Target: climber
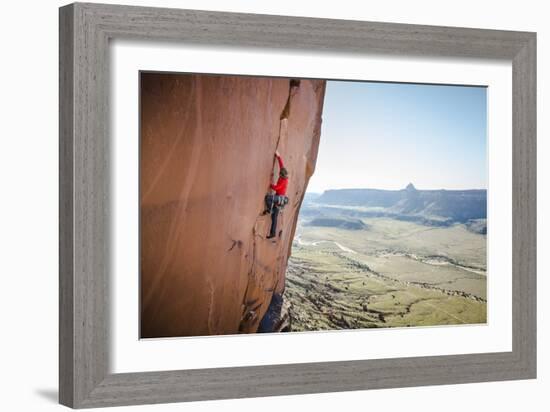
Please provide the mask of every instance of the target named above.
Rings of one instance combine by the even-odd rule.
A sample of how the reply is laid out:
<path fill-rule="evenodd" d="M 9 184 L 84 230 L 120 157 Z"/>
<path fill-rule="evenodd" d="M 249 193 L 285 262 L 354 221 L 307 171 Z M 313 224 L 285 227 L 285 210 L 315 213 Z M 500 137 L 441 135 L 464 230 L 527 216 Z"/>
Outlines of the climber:
<path fill-rule="evenodd" d="M 265 199 L 267 208 L 266 212 L 271 214 L 271 229 L 267 239 L 270 239 L 276 236 L 277 220 L 280 209 L 284 207 L 288 202 L 288 198 L 286 194 L 288 182 L 288 171 L 284 166 L 283 161 L 278 151 L 276 151 L 275 156 L 279 165 L 279 175 L 276 185 L 270 184 L 270 188 L 275 191 L 275 194 L 268 194 Z"/>

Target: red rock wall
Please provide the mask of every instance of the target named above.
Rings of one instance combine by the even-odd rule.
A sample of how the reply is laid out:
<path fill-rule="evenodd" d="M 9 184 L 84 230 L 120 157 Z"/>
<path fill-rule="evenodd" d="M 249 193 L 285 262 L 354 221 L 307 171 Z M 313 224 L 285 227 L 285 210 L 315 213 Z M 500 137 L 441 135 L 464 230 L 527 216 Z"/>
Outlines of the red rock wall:
<path fill-rule="evenodd" d="M 325 81 L 301 80 L 295 88 L 288 79 L 145 73 L 141 77 L 140 232 L 141 298 L 141 337 L 208 335 L 255 332 L 274 291 L 283 292 L 286 268 L 300 205 L 309 179 L 314 170 L 318 149 Z M 288 190 L 289 203 L 278 218 L 282 236 L 275 241 L 266 239 L 270 226 L 270 215 L 262 216 L 264 201 L 274 169 L 274 151 L 279 149 L 290 175 Z"/>

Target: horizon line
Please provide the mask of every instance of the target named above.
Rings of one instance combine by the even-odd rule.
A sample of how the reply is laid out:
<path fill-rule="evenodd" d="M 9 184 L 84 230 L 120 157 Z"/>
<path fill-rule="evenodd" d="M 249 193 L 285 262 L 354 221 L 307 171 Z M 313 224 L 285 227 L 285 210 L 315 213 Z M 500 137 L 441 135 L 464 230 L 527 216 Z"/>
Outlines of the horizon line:
<path fill-rule="evenodd" d="M 335 190 L 333 191 L 340 190 L 370 190 L 393 191 L 403 191 L 408 189 L 406 187 L 398 189 L 377 188 L 371 187 L 345 187 L 341 188 L 329 188 L 318 191 L 316 190 L 310 190 L 306 189 L 305 193 L 322 193 L 328 191 Z M 482 190 L 487 191 L 487 188 L 455 188 L 449 189 L 443 188 L 423 189 L 419 189 L 414 187 L 415 190 L 420 191 L 480 191 Z"/>

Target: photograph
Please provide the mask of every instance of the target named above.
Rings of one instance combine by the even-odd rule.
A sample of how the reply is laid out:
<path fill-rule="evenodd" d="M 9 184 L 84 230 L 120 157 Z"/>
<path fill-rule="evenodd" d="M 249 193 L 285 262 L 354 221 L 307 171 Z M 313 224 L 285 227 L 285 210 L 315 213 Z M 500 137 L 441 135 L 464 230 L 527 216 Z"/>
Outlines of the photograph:
<path fill-rule="evenodd" d="M 157 72 L 140 72 L 140 252 L 140 338 L 188 337 L 250 333 L 305 332 L 353 329 L 486 324 L 487 318 L 487 110 L 486 86 L 450 85 Z"/>

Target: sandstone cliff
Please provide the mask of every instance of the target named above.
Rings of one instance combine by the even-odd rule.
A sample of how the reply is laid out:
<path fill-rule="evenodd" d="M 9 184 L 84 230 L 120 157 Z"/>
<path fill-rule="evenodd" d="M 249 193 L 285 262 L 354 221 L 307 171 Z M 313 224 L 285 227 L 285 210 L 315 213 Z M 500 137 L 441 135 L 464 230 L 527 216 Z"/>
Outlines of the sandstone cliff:
<path fill-rule="evenodd" d="M 228 76 L 187 75 L 143 73 L 141 77 L 140 234 L 141 296 L 141 337 L 154 337 L 229 334 L 255 331 L 269 304 L 272 294 L 284 290 L 286 268 L 298 214 L 308 181 L 314 170 L 318 149 L 325 81 Z M 274 150 L 279 150 L 290 173 L 288 192 L 290 201 L 279 217 L 280 238 L 266 240 L 270 225 L 270 215 L 262 215 L 264 201 L 273 173 L 277 177 L 274 158 Z"/>

